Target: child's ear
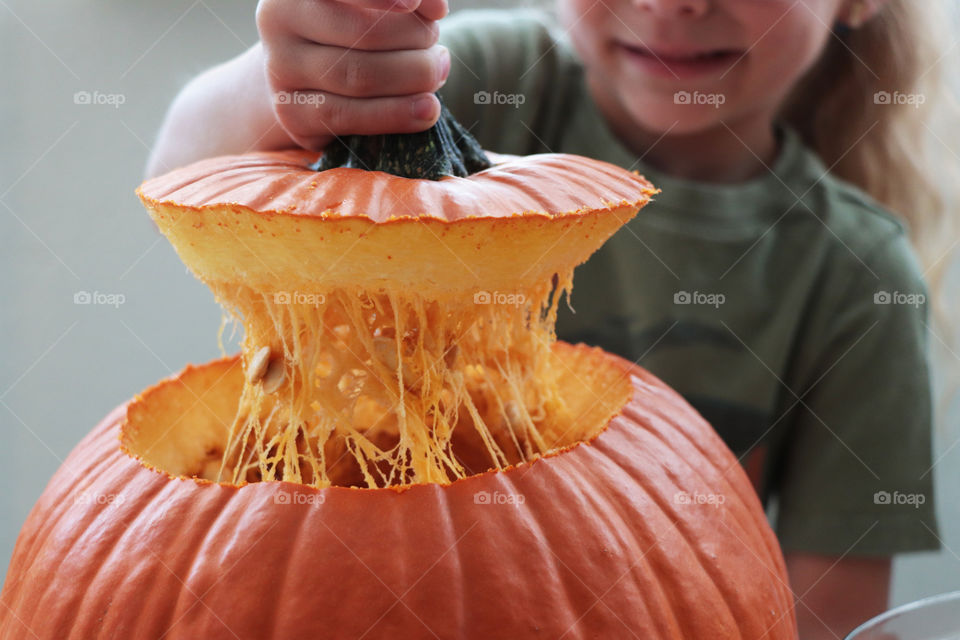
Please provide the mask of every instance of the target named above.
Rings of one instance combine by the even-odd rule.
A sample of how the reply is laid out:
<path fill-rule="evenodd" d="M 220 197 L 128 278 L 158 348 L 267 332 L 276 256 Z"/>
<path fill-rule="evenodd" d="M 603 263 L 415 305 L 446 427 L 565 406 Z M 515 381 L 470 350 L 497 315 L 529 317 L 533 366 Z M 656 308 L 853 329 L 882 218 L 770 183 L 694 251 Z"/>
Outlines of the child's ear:
<path fill-rule="evenodd" d="M 837 17 L 837 21 L 851 29 L 856 29 L 860 27 L 879 13 L 888 0 L 845 0 Z"/>

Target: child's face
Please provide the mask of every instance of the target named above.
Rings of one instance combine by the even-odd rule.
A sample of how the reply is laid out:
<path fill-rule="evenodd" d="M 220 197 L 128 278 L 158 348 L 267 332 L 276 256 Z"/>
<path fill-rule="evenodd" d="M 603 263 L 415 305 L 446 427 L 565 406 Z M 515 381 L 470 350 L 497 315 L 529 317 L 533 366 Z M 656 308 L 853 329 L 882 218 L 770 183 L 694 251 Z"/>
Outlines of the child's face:
<path fill-rule="evenodd" d="M 561 17 L 580 56 L 584 61 L 593 94 L 600 100 L 617 103 L 618 110 L 629 114 L 631 124 L 653 133 L 688 134 L 754 117 L 771 121 L 784 98 L 821 52 L 844 0 L 588 0 L 559 0 Z"/>

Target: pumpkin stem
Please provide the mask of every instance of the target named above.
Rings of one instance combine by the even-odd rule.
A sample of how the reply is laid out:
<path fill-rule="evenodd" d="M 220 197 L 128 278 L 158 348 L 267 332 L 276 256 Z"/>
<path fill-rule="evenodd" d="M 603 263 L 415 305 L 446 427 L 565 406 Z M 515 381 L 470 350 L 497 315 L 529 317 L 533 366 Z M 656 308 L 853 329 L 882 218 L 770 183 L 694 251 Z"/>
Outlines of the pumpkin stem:
<path fill-rule="evenodd" d="M 493 166 L 479 144 L 454 117 L 441 100 L 441 114 L 436 124 L 426 131 L 416 133 L 375 135 L 368 136 L 354 135 L 337 138 L 326 148 L 322 157 L 309 168 L 320 171 L 338 167 L 381 171 L 407 178 L 437 180 L 446 176 L 464 177 Z"/>

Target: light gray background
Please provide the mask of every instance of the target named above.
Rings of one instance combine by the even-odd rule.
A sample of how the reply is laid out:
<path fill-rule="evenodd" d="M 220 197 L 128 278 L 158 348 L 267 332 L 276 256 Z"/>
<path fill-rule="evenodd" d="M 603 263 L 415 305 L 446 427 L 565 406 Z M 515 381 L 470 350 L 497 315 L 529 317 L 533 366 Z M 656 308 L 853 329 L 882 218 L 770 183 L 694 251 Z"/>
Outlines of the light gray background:
<path fill-rule="evenodd" d="M 242 50 L 256 41 L 252 0 L 167 0 L 160 2 L 125 0 L 0 0 L 0 269 L 0 465 L 5 486 L 0 491 L 0 574 L 4 574 L 19 528 L 53 472 L 78 440 L 115 406 L 189 362 L 202 362 L 217 356 L 216 333 L 221 315 L 208 290 L 188 274 L 166 241 L 154 231 L 133 191 L 141 180 L 146 154 L 168 103 L 183 84 L 197 72 Z M 960 479 L 960 408 L 956 404 L 939 426 L 935 472 L 944 548 L 940 553 L 919 554 L 897 559 L 893 600 L 898 603 L 960 587 L 960 513 L 957 502 Z M 74 295 L 81 291 L 123 295 L 126 301 L 118 307 L 74 304 Z M 122 95 L 120 106 L 75 104 L 75 92 Z M 933 340 L 940 363 L 958 359 Z"/>

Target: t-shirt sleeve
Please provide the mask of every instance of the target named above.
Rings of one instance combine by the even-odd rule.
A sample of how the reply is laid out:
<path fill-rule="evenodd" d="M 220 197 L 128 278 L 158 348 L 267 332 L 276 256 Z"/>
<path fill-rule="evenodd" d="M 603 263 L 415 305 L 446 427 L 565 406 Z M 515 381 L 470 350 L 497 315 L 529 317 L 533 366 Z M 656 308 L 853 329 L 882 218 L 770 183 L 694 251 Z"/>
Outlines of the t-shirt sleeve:
<path fill-rule="evenodd" d="M 564 48 L 558 47 L 551 30 L 549 17 L 542 12 L 529 10 L 467 10 L 456 13 L 440 22 L 440 42 L 451 52 L 451 69 L 446 82 L 438 93 L 454 115 L 486 150 L 522 155 L 551 151 L 551 127 L 562 107 L 552 96 L 563 83 L 558 80 L 573 63 Z"/>
<path fill-rule="evenodd" d="M 928 350 L 927 295 L 921 272 L 904 233 L 898 233 L 870 252 L 862 262 L 850 265 L 846 281 L 810 320 L 810 332 L 805 341 L 816 346 L 802 386 L 786 396 L 790 426 L 779 484 L 778 535 L 784 550 L 827 554 L 882 555 L 939 548 L 934 507 L 932 460 L 932 398 Z"/>

